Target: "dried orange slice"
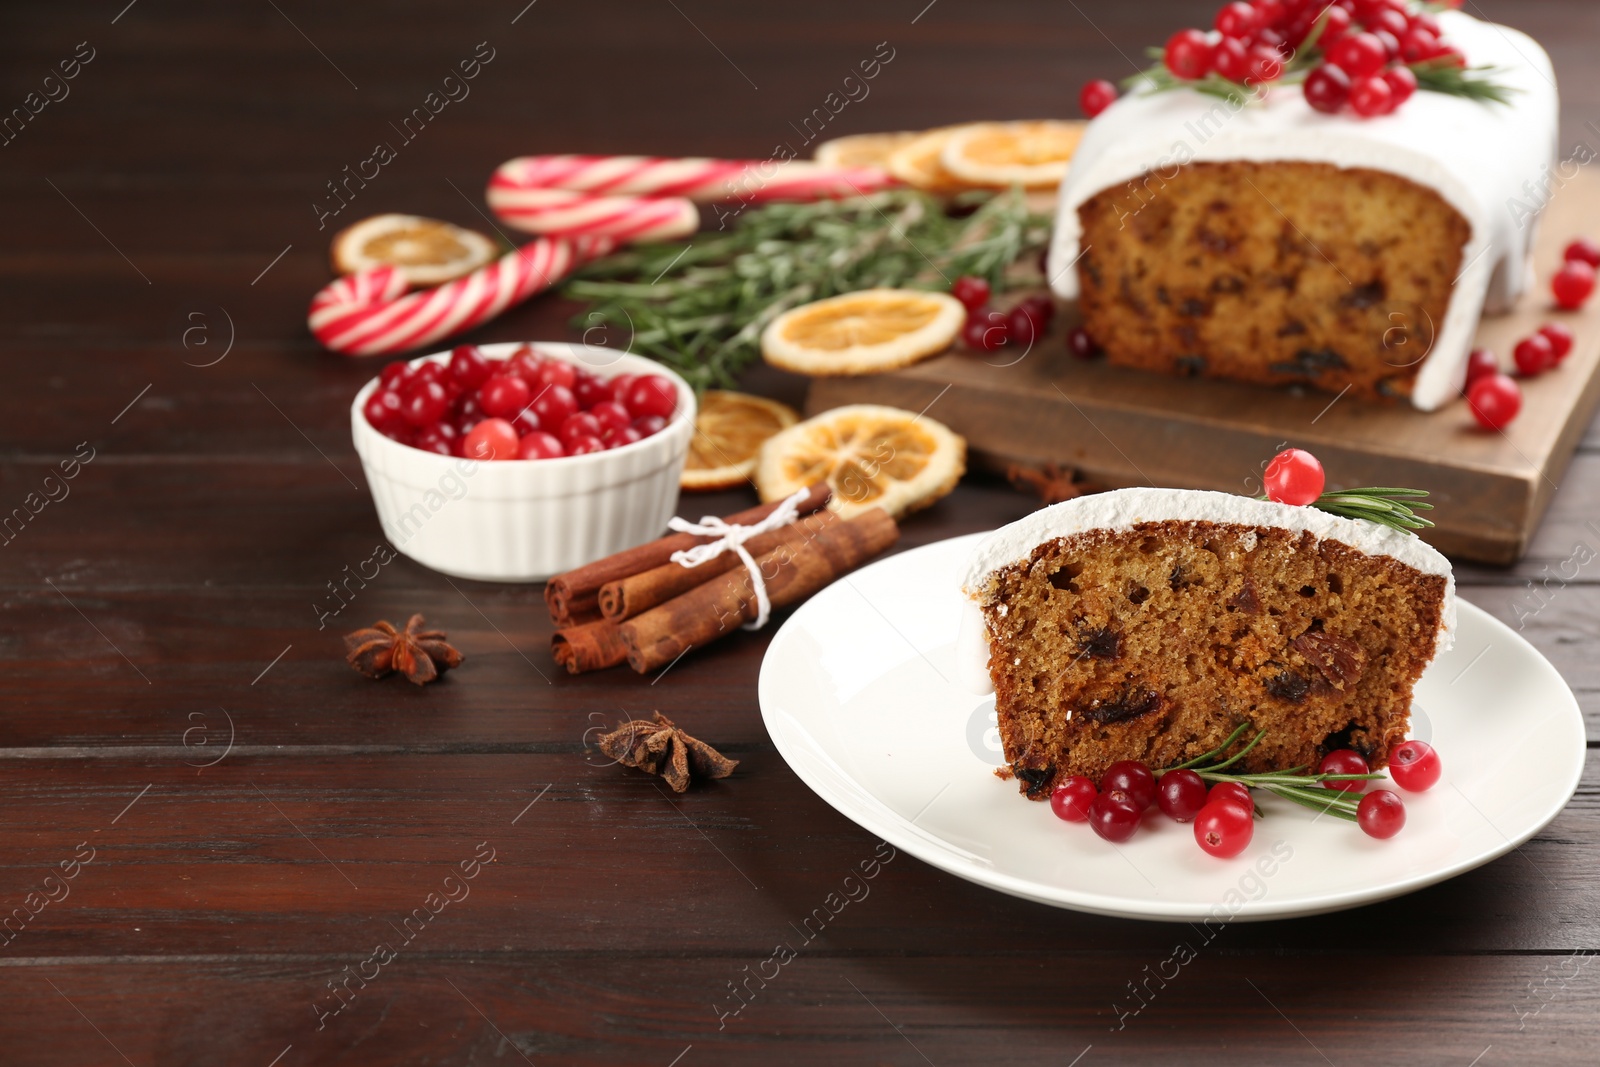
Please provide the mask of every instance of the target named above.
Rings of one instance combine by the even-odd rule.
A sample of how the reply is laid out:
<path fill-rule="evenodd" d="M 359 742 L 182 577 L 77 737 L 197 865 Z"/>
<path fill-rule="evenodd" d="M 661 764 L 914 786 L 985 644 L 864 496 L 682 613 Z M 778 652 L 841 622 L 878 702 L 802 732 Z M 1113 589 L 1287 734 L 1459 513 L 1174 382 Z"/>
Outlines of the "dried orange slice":
<path fill-rule="evenodd" d="M 825 479 L 834 491 L 829 506 L 847 519 L 869 508 L 882 507 L 896 518 L 934 503 L 953 490 L 965 470 L 966 440 L 932 419 L 895 408 L 875 405 L 850 405 L 828 411 L 780 432 L 764 444 L 756 472 L 756 484 L 764 502 L 781 500 L 803 487 Z"/>
<path fill-rule="evenodd" d="M 826 166 L 847 168 L 856 167 L 887 167 L 889 157 L 894 151 L 920 136 L 914 132 L 885 133 L 850 135 L 819 143 L 814 150 L 814 161 Z"/>
<path fill-rule="evenodd" d="M 1060 182 L 1083 135 L 1086 123 L 1069 121 L 1027 121 L 977 124 L 952 132 L 940 149 L 939 160 L 944 170 L 959 180 L 976 185 L 1003 186 L 1018 184 L 1028 187 L 1054 186 Z"/>
<path fill-rule="evenodd" d="M 969 187 L 967 183 L 955 176 L 944 167 L 941 161 L 942 152 L 947 143 L 958 131 L 966 130 L 967 126 L 952 126 L 927 131 L 891 152 L 885 165 L 891 174 L 902 181 L 927 192 L 948 193 L 960 191 Z"/>
<path fill-rule="evenodd" d="M 725 489 L 749 480 L 754 471 L 761 447 L 769 438 L 798 421 L 797 412 L 785 405 L 765 398 L 732 391 L 710 390 L 702 395 L 696 419 L 696 433 L 690 440 L 687 461 L 679 482 L 683 489 L 693 491 Z"/>
<path fill-rule="evenodd" d="M 396 266 L 413 286 L 437 285 L 468 274 L 491 261 L 496 255 L 496 245 L 485 235 L 442 221 L 413 215 L 383 214 L 362 220 L 338 233 L 332 241 L 331 258 L 334 270 L 343 275 L 383 265 Z"/>
<path fill-rule="evenodd" d="M 784 369 L 815 376 L 872 374 L 907 366 L 949 347 L 966 319 L 963 304 L 947 294 L 903 289 L 867 289 L 809 303 L 783 313 L 766 326 L 760 341 L 765 361 Z"/>

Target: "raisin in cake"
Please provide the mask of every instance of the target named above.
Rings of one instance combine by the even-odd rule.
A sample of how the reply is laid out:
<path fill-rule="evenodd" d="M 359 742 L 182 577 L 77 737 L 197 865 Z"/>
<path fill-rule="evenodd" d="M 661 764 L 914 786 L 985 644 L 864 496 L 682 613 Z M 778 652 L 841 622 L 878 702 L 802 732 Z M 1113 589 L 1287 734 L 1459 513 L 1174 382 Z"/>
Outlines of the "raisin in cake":
<path fill-rule="evenodd" d="M 1239 766 L 1254 772 L 1316 763 L 1328 751 L 1352 747 L 1379 768 L 1406 734 L 1413 686 L 1434 656 L 1449 644 L 1454 622 L 1454 581 L 1446 558 L 1411 534 L 1314 510 L 1214 492 L 1158 489 L 1125 489 L 1052 505 L 994 533 L 977 548 L 963 582 L 974 611 L 962 635 L 966 658 L 992 683 L 1006 760 L 1028 797 L 1043 798 L 1063 778 L 1080 773 L 1097 780 L 1112 762 L 1131 758 L 1158 768 L 1193 758 L 1221 744 L 1240 723 L 1249 722 L 1269 733 Z"/>
<path fill-rule="evenodd" d="M 1425 411 L 1458 397 L 1480 315 L 1507 310 L 1531 282 L 1529 255 L 1538 215 L 1553 190 L 1559 101 L 1549 58 L 1536 42 L 1520 32 L 1446 10 L 1437 16 L 1445 37 L 1474 66 L 1493 66 L 1492 80 L 1513 89 L 1508 105 L 1420 90 L 1392 115 L 1371 119 L 1315 112 L 1297 85 L 1274 86 L 1261 101 L 1231 102 L 1190 90 L 1134 91 L 1092 121 L 1062 185 L 1049 269 L 1057 295 L 1078 300 L 1085 327 L 1115 365 L 1271 384 L 1302 384 L 1372 399 L 1406 398 Z"/>

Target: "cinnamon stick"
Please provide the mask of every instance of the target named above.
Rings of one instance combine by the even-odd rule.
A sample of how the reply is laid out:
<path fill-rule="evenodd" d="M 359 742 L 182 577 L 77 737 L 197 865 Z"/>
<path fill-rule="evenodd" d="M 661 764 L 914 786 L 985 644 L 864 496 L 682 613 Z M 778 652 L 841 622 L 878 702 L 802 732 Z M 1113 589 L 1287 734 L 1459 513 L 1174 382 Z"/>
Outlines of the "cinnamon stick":
<path fill-rule="evenodd" d="M 626 647 L 629 666 L 641 674 L 670 664 L 689 649 L 706 645 L 729 633 L 757 615 L 758 607 L 749 571 L 741 566 L 619 625 L 619 637 Z M 895 522 L 882 508 L 873 508 L 852 519 L 829 523 L 813 537 L 798 543 L 781 545 L 757 558 L 769 599 L 774 608 L 801 601 L 895 543 L 899 533 Z"/>
<path fill-rule="evenodd" d="M 682 533 L 673 533 L 553 577 L 546 584 L 544 594 L 553 623 L 559 628 L 584 624 L 601 618 L 597 592 L 606 584 L 667 563 L 673 553 L 708 541 L 712 538 Z M 758 506 L 726 517 L 725 521 L 739 525 L 750 525 L 761 521 L 775 511 L 781 501 Z M 801 515 L 813 512 L 825 506 L 832 492 L 826 483 L 817 483 L 798 507 Z"/>
<path fill-rule="evenodd" d="M 652 608 L 743 564 L 737 553 L 728 551 L 695 567 L 688 567 L 672 562 L 603 585 L 598 594 L 599 610 L 606 619 L 619 622 Z M 814 537 L 828 524 L 837 520 L 835 513 L 821 509 L 794 522 L 751 538 L 743 545 L 753 557 L 758 557 L 779 547 Z"/>
<path fill-rule="evenodd" d="M 552 654 L 556 661 L 572 675 L 611 667 L 622 663 L 627 657 L 627 650 L 618 633 L 619 624 L 607 619 L 558 630 L 552 635 Z"/>

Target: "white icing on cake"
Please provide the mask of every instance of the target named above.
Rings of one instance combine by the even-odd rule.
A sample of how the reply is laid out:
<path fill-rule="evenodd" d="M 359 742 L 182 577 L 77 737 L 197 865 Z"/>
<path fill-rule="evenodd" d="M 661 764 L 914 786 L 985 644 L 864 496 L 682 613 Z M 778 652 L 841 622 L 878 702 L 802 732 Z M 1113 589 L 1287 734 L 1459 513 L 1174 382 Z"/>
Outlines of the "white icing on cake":
<path fill-rule="evenodd" d="M 1434 324 L 1434 343 L 1414 380 L 1413 405 L 1432 411 L 1459 395 L 1480 315 L 1505 311 L 1533 283 L 1530 256 L 1537 215 L 1549 194 L 1549 170 L 1557 151 L 1558 102 L 1552 66 L 1545 51 L 1524 33 L 1448 10 L 1437 15 L 1447 41 L 1462 51 L 1470 66 L 1495 65 L 1494 80 L 1516 89 L 1508 106 L 1420 90 L 1391 116 L 1372 119 L 1318 113 L 1307 104 L 1299 86 L 1279 86 L 1238 111 L 1218 98 L 1187 90 L 1134 94 L 1121 98 L 1090 124 L 1062 185 L 1049 265 L 1054 291 L 1067 300 L 1078 296 L 1079 207 L 1097 194 L 1150 172 L 1170 180 L 1189 161 L 1316 162 L 1392 173 L 1434 190 L 1472 225 L 1444 322 Z M 1129 191 L 1129 212 L 1159 193 L 1159 179 Z"/>
<path fill-rule="evenodd" d="M 961 683 L 979 693 L 993 692 L 989 678 L 986 628 L 978 602 L 993 572 L 1029 558 L 1036 547 L 1052 540 L 1098 530 L 1125 531 L 1140 523 L 1205 521 L 1214 523 L 1307 532 L 1319 539 L 1336 541 L 1369 555 L 1387 556 L 1418 571 L 1447 578 L 1435 656 L 1452 646 L 1456 621 L 1455 584 L 1449 560 L 1415 535 L 1369 522 L 1336 516 L 1313 508 L 1291 506 L 1226 493 L 1194 490 L 1131 488 L 1077 498 L 1042 509 L 989 535 L 974 551 L 961 583 L 967 599 L 956 651 Z M 973 665 L 982 662 L 982 672 L 973 671 Z"/>

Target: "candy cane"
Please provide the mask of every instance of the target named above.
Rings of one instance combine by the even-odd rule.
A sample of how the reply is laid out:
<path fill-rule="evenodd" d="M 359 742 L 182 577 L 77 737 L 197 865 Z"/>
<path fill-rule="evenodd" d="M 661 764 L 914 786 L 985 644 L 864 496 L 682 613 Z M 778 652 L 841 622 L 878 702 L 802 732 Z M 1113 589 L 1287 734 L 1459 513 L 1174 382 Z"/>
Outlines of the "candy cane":
<path fill-rule="evenodd" d="M 520 157 L 498 167 L 485 194 L 490 207 L 507 224 L 527 232 L 604 234 L 624 240 L 662 239 L 690 234 L 698 227 L 697 202 L 735 201 L 743 203 L 844 197 L 881 190 L 895 181 L 885 170 L 872 167 L 839 168 L 803 161 L 740 161 L 622 156 L 557 155 Z"/>
<path fill-rule="evenodd" d="M 741 203 L 832 198 L 874 192 L 895 182 L 882 169 L 828 167 L 806 161 L 737 161 L 619 156 L 524 156 L 501 165 L 486 191 L 489 205 L 508 225 L 543 236 L 464 277 L 434 288 L 412 292 L 398 268 L 382 267 L 341 278 L 324 287 L 312 300 L 308 321 L 313 334 L 327 349 L 355 356 L 390 354 L 417 349 L 470 329 L 556 283 L 582 263 L 610 252 L 618 243 L 683 237 L 699 228 L 697 202 L 736 201 Z"/>
<path fill-rule="evenodd" d="M 507 308 L 555 284 L 581 264 L 609 252 L 616 244 L 611 238 L 580 236 L 571 238 L 539 238 L 464 277 L 433 288 L 406 293 L 407 283 L 398 268 L 383 266 L 338 279 L 317 293 L 310 306 L 309 326 L 319 342 L 328 349 L 352 356 L 389 354 L 413 350 L 470 329 L 499 315 Z"/>

